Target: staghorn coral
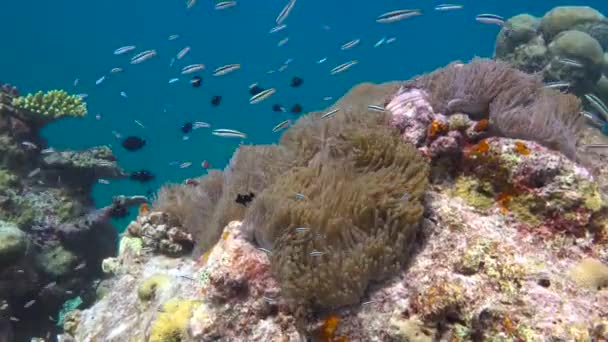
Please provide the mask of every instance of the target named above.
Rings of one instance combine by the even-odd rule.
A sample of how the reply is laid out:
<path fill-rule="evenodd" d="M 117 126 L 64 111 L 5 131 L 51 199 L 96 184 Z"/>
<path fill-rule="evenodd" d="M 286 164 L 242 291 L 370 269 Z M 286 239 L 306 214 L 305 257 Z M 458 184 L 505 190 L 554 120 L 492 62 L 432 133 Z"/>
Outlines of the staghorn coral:
<path fill-rule="evenodd" d="M 245 220 L 258 228 L 255 232 L 258 243 L 272 250 L 272 268 L 285 294 L 294 303 L 324 307 L 350 304 L 359 300 L 370 280 L 381 279 L 400 267 L 406 260 L 407 252 L 414 238 L 422 212 L 421 198 L 427 183 L 428 165 L 412 145 L 403 142 L 395 131 L 385 126 L 369 127 L 343 124 L 341 132 L 331 138 L 328 142 L 313 158 L 310 166 L 294 168 L 280 178 L 254 202 Z M 305 199 L 297 198 L 296 193 L 304 194 Z"/>
<path fill-rule="evenodd" d="M 582 123 L 580 112 L 580 102 L 575 96 L 544 88 L 540 78 L 534 75 L 529 75 L 510 67 L 507 63 L 477 58 L 466 64 L 452 63 L 443 68 L 404 83 L 403 88 L 391 99 L 398 100 L 402 94 L 415 89 L 424 89 L 430 103 L 435 111 L 449 114 L 463 112 L 475 118 L 489 118 L 491 134 L 512 138 L 517 138 L 534 140 L 550 148 L 559 150 L 571 159 L 575 159 L 576 143 Z M 391 102 L 388 107 L 394 108 L 399 106 Z"/>
<path fill-rule="evenodd" d="M 77 117 L 87 115 L 87 110 L 86 105 L 82 98 L 76 95 L 69 95 L 66 91 L 60 90 L 52 90 L 45 93 L 41 91 L 36 93 L 14 98 L 12 104 L 17 107 L 24 109 L 43 116 L 48 120 L 56 119 L 65 116 L 75 116 Z"/>

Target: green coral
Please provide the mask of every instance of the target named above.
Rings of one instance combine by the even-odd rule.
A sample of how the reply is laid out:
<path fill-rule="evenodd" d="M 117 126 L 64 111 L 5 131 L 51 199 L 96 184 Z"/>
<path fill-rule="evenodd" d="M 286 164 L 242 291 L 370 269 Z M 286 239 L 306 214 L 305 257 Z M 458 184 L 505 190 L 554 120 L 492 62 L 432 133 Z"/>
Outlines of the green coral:
<path fill-rule="evenodd" d="M 150 332 L 149 342 L 179 342 L 187 340 L 187 332 L 188 322 L 193 312 L 201 303 L 193 300 L 187 300 L 171 299 L 163 305 L 162 311 L 152 325 Z"/>
<path fill-rule="evenodd" d="M 83 302 L 81 297 L 77 295 L 77 297 L 72 298 L 64 302 L 61 309 L 59 313 L 58 312 L 57 326 L 63 326 L 66 321 L 68 314 L 72 312 L 78 308 Z"/>
<path fill-rule="evenodd" d="M 4 169 L 0 169 L 0 192 L 4 192 L 7 189 L 14 187 L 19 184 L 18 181 L 18 177 L 8 170 Z"/>
<path fill-rule="evenodd" d="M 34 94 L 29 94 L 25 96 L 18 97 L 13 99 L 13 105 L 16 107 L 21 108 L 52 118 L 59 118 L 65 116 L 83 116 L 87 114 L 87 108 L 85 103 L 82 98 L 76 95 L 69 95 L 66 91 L 60 90 L 52 90 L 45 93 L 41 91 Z"/>
<path fill-rule="evenodd" d="M 127 252 L 131 253 L 136 256 L 141 254 L 143 246 L 143 242 L 142 238 L 125 235 L 120 239 L 119 246 L 119 256 Z"/>
<path fill-rule="evenodd" d="M 459 176 L 455 181 L 454 187 L 451 189 L 452 195 L 462 198 L 465 202 L 475 208 L 482 210 L 488 210 L 495 204 L 494 193 L 492 186 L 489 182 L 484 181 L 468 176 Z"/>
<path fill-rule="evenodd" d="M 72 270 L 78 260 L 77 256 L 60 245 L 49 247 L 41 251 L 37 256 L 37 263 L 41 270 L 54 278 L 59 277 L 68 273 Z"/>
<path fill-rule="evenodd" d="M 156 274 L 147 278 L 139 285 L 137 290 L 138 298 L 142 301 L 149 301 L 154 298 L 158 289 L 163 287 L 169 284 L 170 279 L 167 275 L 163 274 Z"/>
<path fill-rule="evenodd" d="M 15 224 L 10 222 L 0 221 L 0 265 L 5 267 L 16 261 L 25 255 L 29 245 L 27 236 Z"/>

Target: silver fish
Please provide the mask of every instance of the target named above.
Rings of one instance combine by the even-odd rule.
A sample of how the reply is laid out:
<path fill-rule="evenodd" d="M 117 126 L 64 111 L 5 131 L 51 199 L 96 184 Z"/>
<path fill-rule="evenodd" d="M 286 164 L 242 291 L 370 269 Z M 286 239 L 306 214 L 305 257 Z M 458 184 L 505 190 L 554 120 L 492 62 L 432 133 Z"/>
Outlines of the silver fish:
<path fill-rule="evenodd" d="M 32 306 L 32 305 L 36 303 L 36 300 L 32 300 L 28 301 L 26 304 L 25 302 L 24 308 L 28 308 Z"/>
<path fill-rule="evenodd" d="M 193 164 L 190 162 L 183 162 L 185 163 L 181 163 L 179 166 L 179 168 L 187 168 Z"/>
<path fill-rule="evenodd" d="M 287 37 L 283 39 L 277 43 L 277 46 L 280 47 L 286 44 L 289 40 L 289 38 Z"/>
<path fill-rule="evenodd" d="M 437 5 L 435 8 L 436 11 L 446 11 L 462 9 L 463 7 L 463 5 L 453 4 L 439 4 L 441 5 Z"/>
<path fill-rule="evenodd" d="M 296 230 L 294 231 L 301 233 L 305 232 L 309 230 L 309 228 L 305 227 L 299 227 L 294 229 Z"/>
<path fill-rule="evenodd" d="M 145 127 L 140 121 L 136 120 L 133 121 L 138 125 L 143 128 L 145 128 Z"/>
<path fill-rule="evenodd" d="M 502 17 L 494 14 L 480 14 L 475 17 L 476 21 L 487 24 L 495 24 L 501 26 L 503 26 L 506 20 Z"/>
<path fill-rule="evenodd" d="M 368 108 L 370 110 L 380 112 L 385 112 L 385 108 L 383 106 L 373 105 L 368 105 L 367 109 Z"/>
<path fill-rule="evenodd" d="M 282 24 L 274 27 L 269 31 L 270 34 L 278 32 L 286 28 L 287 26 L 286 24 Z"/>
<path fill-rule="evenodd" d="M 578 68 L 583 68 L 584 66 L 585 65 L 576 60 L 568 58 L 562 58 L 564 57 L 560 58 L 557 58 L 556 61 L 562 64 Z"/>
<path fill-rule="evenodd" d="M 268 254 L 272 254 L 272 251 L 268 249 L 262 247 L 258 247 L 258 249 Z"/>
<path fill-rule="evenodd" d="M 227 129 L 217 129 L 212 132 L 213 136 L 214 135 L 225 137 L 235 137 L 246 138 L 246 134 L 243 133 L 235 130 Z"/>
<path fill-rule="evenodd" d="M 153 57 L 157 54 L 156 50 L 151 49 L 153 50 L 147 50 L 140 53 L 132 57 L 130 63 L 133 64 L 139 64 Z"/>
<path fill-rule="evenodd" d="M 399 21 L 405 19 L 420 15 L 423 13 L 418 9 L 411 10 L 397 10 L 384 13 L 377 17 L 376 21 L 380 23 L 391 23 Z"/>
<path fill-rule="evenodd" d="M 608 121 L 608 106 L 601 100 L 596 96 L 592 94 L 586 94 L 585 97 L 589 102 L 599 113 L 605 121 Z"/>
<path fill-rule="evenodd" d="M 123 69 L 118 67 L 114 67 L 116 68 L 113 68 L 109 71 L 112 73 L 118 73 L 123 71 Z"/>
<path fill-rule="evenodd" d="M 177 34 L 173 34 L 175 35 L 170 35 L 168 38 L 169 41 L 175 40 L 179 38 L 180 36 Z"/>
<path fill-rule="evenodd" d="M 341 110 L 340 108 L 336 108 L 322 115 L 320 118 L 323 119 L 329 118 L 335 116 L 336 113 Z"/>
<path fill-rule="evenodd" d="M 105 80 L 106 76 L 104 76 L 106 75 L 102 76 L 96 80 L 95 84 L 98 85 L 100 84 Z"/>
<path fill-rule="evenodd" d="M 238 2 L 234 1 L 222 1 L 218 3 L 216 3 L 215 8 L 215 10 L 220 10 L 225 9 L 236 6 Z"/>
<path fill-rule="evenodd" d="M 167 82 L 170 84 L 174 83 L 179 81 L 179 78 L 172 78 Z"/>
<path fill-rule="evenodd" d="M 306 199 L 306 196 L 304 194 L 300 193 L 296 193 L 295 196 L 296 199 L 302 200 Z"/>
<path fill-rule="evenodd" d="M 291 124 L 291 120 L 286 120 L 282 122 L 273 127 L 272 132 L 277 132 L 281 130 L 286 128 L 287 127 Z"/>
<path fill-rule="evenodd" d="M 544 85 L 544 88 L 551 89 L 557 89 L 568 88 L 572 85 L 568 82 L 561 81 L 558 81 L 554 82 L 549 82 Z"/>
<path fill-rule="evenodd" d="M 360 40 L 361 39 L 355 39 L 346 43 L 341 46 L 341 50 L 347 50 L 352 48 L 358 44 L 359 44 Z"/>
<path fill-rule="evenodd" d="M 260 102 L 266 99 L 272 95 L 276 92 L 276 88 L 269 88 L 257 94 L 252 96 L 250 99 L 250 104 L 255 104 Z"/>
<path fill-rule="evenodd" d="M 38 146 L 35 144 L 31 142 L 27 141 L 24 141 L 20 144 L 29 149 L 38 149 Z"/>
<path fill-rule="evenodd" d="M 111 183 L 108 180 L 104 179 L 98 179 L 98 183 L 107 185 Z"/>
<path fill-rule="evenodd" d="M 219 76 L 227 74 L 236 70 L 240 69 L 241 65 L 239 64 L 226 64 L 228 65 L 221 66 L 214 70 L 213 75 L 214 76 Z"/>
<path fill-rule="evenodd" d="M 209 124 L 205 122 L 198 121 L 193 123 L 193 129 L 206 128 L 210 127 L 210 124 Z"/>
<path fill-rule="evenodd" d="M 204 69 L 206 67 L 202 64 L 193 64 L 183 67 L 181 73 L 184 74 L 188 74 L 196 72 Z"/>
<path fill-rule="evenodd" d="M 127 53 L 135 49 L 137 47 L 133 45 L 128 45 L 116 49 L 114 52 L 115 55 L 119 55 Z"/>
<path fill-rule="evenodd" d="M 27 177 L 30 178 L 35 176 L 41 172 L 41 169 L 39 168 L 37 168 L 28 173 Z"/>
<path fill-rule="evenodd" d="M 186 56 L 186 55 L 191 49 L 191 47 L 189 46 L 187 46 L 178 52 L 178 53 L 175 58 L 178 60 L 179 60 Z"/>
<path fill-rule="evenodd" d="M 381 39 L 374 44 L 374 48 L 376 48 L 380 46 L 385 42 L 386 38 L 387 37 L 382 37 Z"/>
<path fill-rule="evenodd" d="M 322 252 L 314 250 L 310 253 L 310 256 L 316 257 L 321 256 L 325 254 L 326 254 L 326 252 Z"/>
<path fill-rule="evenodd" d="M 317 61 L 317 64 L 321 64 L 325 62 L 327 59 L 327 57 L 325 57 Z"/>
<path fill-rule="evenodd" d="M 277 25 L 281 25 L 284 22 L 291 12 L 294 6 L 295 6 L 296 0 L 290 0 L 277 17 L 275 21 Z"/>
<path fill-rule="evenodd" d="M 347 70 L 358 63 L 358 61 L 357 60 L 353 60 L 339 65 L 334 68 L 330 71 L 330 74 L 333 75 L 343 72 Z"/>

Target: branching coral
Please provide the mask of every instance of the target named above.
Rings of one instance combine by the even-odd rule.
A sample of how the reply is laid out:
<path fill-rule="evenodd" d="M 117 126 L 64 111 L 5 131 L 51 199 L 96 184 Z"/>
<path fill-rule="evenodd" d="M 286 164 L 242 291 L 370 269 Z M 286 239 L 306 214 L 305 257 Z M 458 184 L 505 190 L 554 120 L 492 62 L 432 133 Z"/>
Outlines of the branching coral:
<path fill-rule="evenodd" d="M 40 114 L 48 118 L 47 120 L 59 118 L 65 116 L 83 116 L 87 114 L 87 108 L 85 103 L 82 98 L 76 95 L 69 95 L 66 91 L 60 90 L 52 90 L 45 93 L 41 91 L 33 94 L 29 94 L 25 96 L 18 97 L 13 99 L 13 105 L 19 108 L 23 108 L 32 112 Z"/>

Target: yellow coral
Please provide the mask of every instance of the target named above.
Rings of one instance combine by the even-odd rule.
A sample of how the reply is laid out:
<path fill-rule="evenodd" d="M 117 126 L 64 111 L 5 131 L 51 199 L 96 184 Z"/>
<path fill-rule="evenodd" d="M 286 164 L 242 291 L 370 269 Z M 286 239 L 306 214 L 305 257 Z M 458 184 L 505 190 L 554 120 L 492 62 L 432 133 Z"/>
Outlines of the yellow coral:
<path fill-rule="evenodd" d="M 140 300 L 145 301 L 150 300 L 154 298 L 158 289 L 163 287 L 169 284 L 170 279 L 167 275 L 163 274 L 156 274 L 147 278 L 139 285 L 138 290 L 138 296 Z"/>
<path fill-rule="evenodd" d="M 599 289 L 608 286 L 608 266 L 598 260 L 590 258 L 584 259 L 570 271 L 570 276 L 579 286 L 588 288 Z"/>
<path fill-rule="evenodd" d="M 199 306 L 201 303 L 193 300 L 180 300 L 174 298 L 165 303 L 162 311 L 152 325 L 149 342 L 177 342 L 184 341 L 187 337 L 187 330 L 188 322 L 195 308 Z"/>

